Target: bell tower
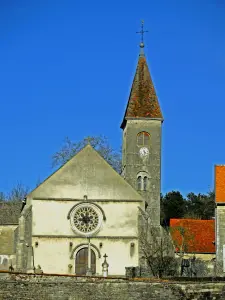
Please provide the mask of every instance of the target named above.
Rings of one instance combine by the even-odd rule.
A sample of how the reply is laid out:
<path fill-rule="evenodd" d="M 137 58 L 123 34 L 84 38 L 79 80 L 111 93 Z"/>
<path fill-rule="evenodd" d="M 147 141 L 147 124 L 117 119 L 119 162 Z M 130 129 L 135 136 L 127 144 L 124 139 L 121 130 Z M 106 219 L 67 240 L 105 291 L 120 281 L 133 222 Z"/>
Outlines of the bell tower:
<path fill-rule="evenodd" d="M 146 201 L 146 206 L 151 218 L 151 224 L 155 226 L 160 226 L 160 202 L 161 180 L 161 130 L 163 118 L 159 103 L 151 77 L 144 52 L 143 33 L 143 23 L 142 25 L 142 40 L 140 44 L 140 51 L 136 71 L 131 89 L 129 98 L 121 127 L 123 131 L 122 168 L 122 175 L 128 183 L 138 191 Z"/>

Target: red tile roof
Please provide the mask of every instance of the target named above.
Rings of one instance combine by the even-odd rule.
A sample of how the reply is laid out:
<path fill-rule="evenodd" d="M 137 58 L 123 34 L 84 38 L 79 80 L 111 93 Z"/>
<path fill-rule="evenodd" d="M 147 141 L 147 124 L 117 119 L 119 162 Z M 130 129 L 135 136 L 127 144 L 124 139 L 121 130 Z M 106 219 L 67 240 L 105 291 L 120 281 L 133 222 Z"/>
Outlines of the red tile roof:
<path fill-rule="evenodd" d="M 147 64 L 146 59 L 144 55 L 140 55 L 139 58 L 137 67 L 130 94 L 127 106 L 121 128 L 123 128 L 126 122 L 126 118 L 140 118 L 138 117 L 147 118 L 156 118 L 163 119 L 163 118 L 158 100 L 155 90 Z"/>
<path fill-rule="evenodd" d="M 216 203 L 225 203 L 225 166 L 223 165 L 218 165 L 216 166 L 215 167 L 215 199 Z"/>
<path fill-rule="evenodd" d="M 187 253 L 215 253 L 215 244 L 212 243 L 215 242 L 215 220 L 209 220 L 187 219 L 170 219 L 170 225 L 172 238 L 177 252 L 181 250 Z"/>

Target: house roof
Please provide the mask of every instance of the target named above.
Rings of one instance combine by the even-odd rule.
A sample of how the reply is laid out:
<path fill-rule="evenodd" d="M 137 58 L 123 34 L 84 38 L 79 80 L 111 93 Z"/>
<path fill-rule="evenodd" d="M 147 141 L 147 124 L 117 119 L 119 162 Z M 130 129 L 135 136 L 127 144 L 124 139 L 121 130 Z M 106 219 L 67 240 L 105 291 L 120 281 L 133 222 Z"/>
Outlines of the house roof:
<path fill-rule="evenodd" d="M 150 74 L 145 55 L 142 52 L 139 56 L 138 62 L 130 94 L 128 102 L 123 120 L 120 128 L 124 128 L 127 118 L 148 118 L 159 119 L 163 120 L 162 114 L 156 93 L 152 79 Z"/>
<path fill-rule="evenodd" d="M 215 168 L 215 199 L 216 203 L 225 203 L 225 166 L 223 165 L 216 165 Z"/>
<path fill-rule="evenodd" d="M 7 202 L 6 201 L 4 202 L 0 202 L 0 225 L 18 224 L 18 218 L 19 218 L 22 205 L 21 201 L 9 202 L 11 201 Z"/>
<path fill-rule="evenodd" d="M 185 219 L 170 219 L 170 225 L 172 238 L 176 249 L 176 251 L 183 251 L 187 253 L 215 253 L 215 220 Z"/>

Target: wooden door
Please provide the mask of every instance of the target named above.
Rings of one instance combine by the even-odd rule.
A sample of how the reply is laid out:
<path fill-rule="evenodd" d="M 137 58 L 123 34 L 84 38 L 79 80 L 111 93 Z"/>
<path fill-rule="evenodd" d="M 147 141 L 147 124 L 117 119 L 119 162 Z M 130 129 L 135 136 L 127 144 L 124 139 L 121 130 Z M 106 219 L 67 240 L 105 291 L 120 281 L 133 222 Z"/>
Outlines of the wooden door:
<path fill-rule="evenodd" d="M 78 275 L 86 275 L 86 274 L 88 267 L 88 248 L 83 248 L 77 252 L 75 262 L 75 273 Z M 92 274 L 95 274 L 96 272 L 96 258 L 95 254 L 93 250 L 91 250 L 91 266 Z"/>

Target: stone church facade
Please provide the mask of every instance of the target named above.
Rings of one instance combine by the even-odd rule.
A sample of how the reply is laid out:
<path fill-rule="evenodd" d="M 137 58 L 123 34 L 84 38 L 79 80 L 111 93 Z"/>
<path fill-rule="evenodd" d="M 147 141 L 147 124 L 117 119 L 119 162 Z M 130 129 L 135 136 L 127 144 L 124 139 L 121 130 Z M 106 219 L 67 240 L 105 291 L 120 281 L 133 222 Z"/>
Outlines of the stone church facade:
<path fill-rule="evenodd" d="M 151 225 L 160 229 L 160 190 L 161 168 L 161 127 L 163 119 L 159 104 L 143 50 L 144 45 L 142 43 L 137 66 L 127 106 L 121 126 L 123 133 L 122 172 L 120 176 L 89 144 L 85 147 L 70 160 L 43 182 L 27 196 L 26 201 L 19 218 L 19 225 L 17 231 L 16 255 L 14 269 L 26 271 L 31 271 L 38 266 L 46 273 L 71 274 L 92 274 L 101 275 L 103 262 L 106 257 L 109 267 L 109 275 L 125 275 L 125 268 L 140 265 L 141 255 L 139 244 L 139 232 L 141 224 L 141 213 L 149 213 Z"/>

